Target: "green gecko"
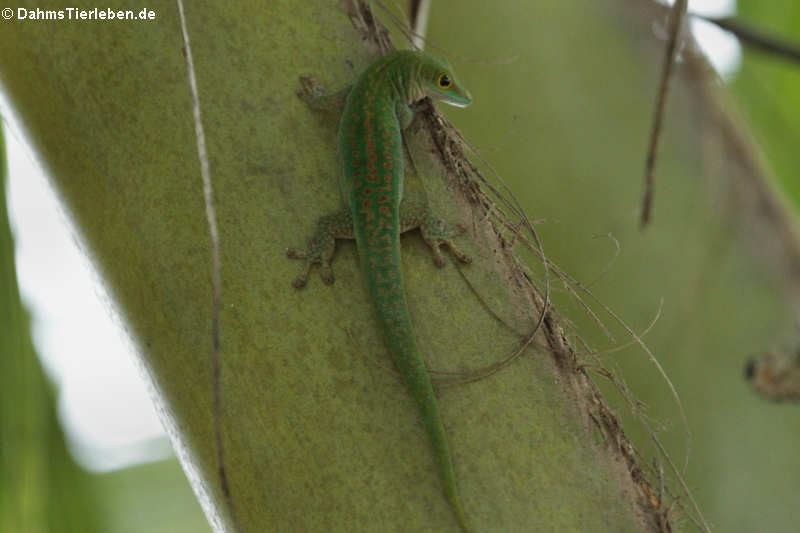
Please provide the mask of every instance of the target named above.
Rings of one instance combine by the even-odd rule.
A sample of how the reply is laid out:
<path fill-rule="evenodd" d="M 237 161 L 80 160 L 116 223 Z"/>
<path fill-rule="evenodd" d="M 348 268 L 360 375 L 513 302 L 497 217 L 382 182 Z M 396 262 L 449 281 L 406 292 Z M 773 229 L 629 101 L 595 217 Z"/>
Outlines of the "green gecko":
<path fill-rule="evenodd" d="M 461 262 L 468 263 L 472 260 L 457 249 L 451 238 L 460 231 L 434 216 L 427 204 L 403 201 L 404 157 L 402 132 L 413 120 L 411 105 L 427 96 L 463 108 L 471 103 L 471 95 L 458 81 L 449 65 L 422 52 L 396 51 L 381 58 L 361 73 L 354 85 L 332 95 L 323 95 L 309 78 L 302 79 L 305 89 L 298 94 L 312 107 L 320 109 L 343 108 L 337 139 L 341 191 L 347 206 L 346 211 L 320 218 L 307 251 L 287 250 L 288 257 L 306 260 L 304 271 L 292 284 L 297 288 L 305 287 L 312 265 L 319 265 L 322 280 L 329 285 L 334 281 L 331 265 L 336 239 L 355 239 L 363 273 L 383 331 L 387 347 L 411 394 L 416 401 L 425 429 L 430 438 L 445 494 L 463 531 L 471 531 L 461 502 L 447 439 L 432 384 L 418 346 L 409 315 L 401 268 L 400 233 L 419 227 L 423 238 L 432 251 L 435 265 L 442 268 L 445 263 L 440 247 L 444 244 Z"/>

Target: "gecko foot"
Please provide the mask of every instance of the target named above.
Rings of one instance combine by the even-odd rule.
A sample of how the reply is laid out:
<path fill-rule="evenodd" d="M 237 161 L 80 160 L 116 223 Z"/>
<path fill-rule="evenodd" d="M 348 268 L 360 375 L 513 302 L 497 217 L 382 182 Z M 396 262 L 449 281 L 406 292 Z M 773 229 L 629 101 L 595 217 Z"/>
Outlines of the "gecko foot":
<path fill-rule="evenodd" d="M 335 252 L 336 238 L 347 239 L 353 239 L 352 216 L 348 210 L 320 217 L 317 221 L 317 228 L 313 237 L 309 239 L 305 251 L 292 248 L 287 249 L 287 257 L 305 261 L 304 270 L 292 283 L 295 288 L 303 288 L 307 283 L 312 267 L 317 264 L 320 268 L 320 276 L 324 283 L 330 285 L 334 283 L 334 277 L 331 264 Z"/>
<path fill-rule="evenodd" d="M 325 254 L 325 246 L 321 245 L 316 239 L 310 239 L 308 249 L 308 251 L 303 251 L 292 248 L 287 249 L 287 258 L 305 260 L 304 270 L 298 277 L 293 280 L 292 285 L 296 288 L 302 288 L 306 286 L 312 268 L 315 264 L 320 266 L 320 276 L 324 283 L 330 285 L 334 283 L 334 275 L 330 263 L 330 259 L 333 253 Z"/>
<path fill-rule="evenodd" d="M 314 78 L 307 75 L 303 75 L 299 77 L 301 87 L 296 93 L 299 98 L 308 104 L 313 107 L 316 102 L 325 94 L 325 88 Z"/>
<path fill-rule="evenodd" d="M 299 78 L 301 87 L 297 92 L 298 97 L 306 103 L 310 108 L 319 110 L 332 111 L 341 111 L 344 106 L 351 87 L 348 86 L 336 92 L 331 93 L 326 91 L 323 85 L 314 78 L 308 75 L 304 75 Z"/>
<path fill-rule="evenodd" d="M 466 232 L 465 228 L 459 224 L 449 229 L 448 226 L 443 220 L 436 219 L 429 222 L 423 223 L 420 227 L 423 239 L 431 249 L 434 263 L 437 267 L 441 268 L 445 266 L 445 260 L 441 251 L 441 247 L 444 246 L 460 261 L 467 264 L 472 262 L 472 258 L 464 254 L 457 248 L 452 238 Z"/>

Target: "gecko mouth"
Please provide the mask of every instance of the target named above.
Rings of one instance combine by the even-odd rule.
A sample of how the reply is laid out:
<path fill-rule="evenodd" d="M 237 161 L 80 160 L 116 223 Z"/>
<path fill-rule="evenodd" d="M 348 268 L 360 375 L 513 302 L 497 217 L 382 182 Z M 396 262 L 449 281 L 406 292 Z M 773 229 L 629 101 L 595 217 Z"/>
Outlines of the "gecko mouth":
<path fill-rule="evenodd" d="M 462 108 L 469 106 L 471 103 L 471 101 L 458 101 L 443 99 L 439 100 L 446 104 L 457 107 Z"/>
<path fill-rule="evenodd" d="M 457 107 L 462 108 L 469 106 L 472 102 L 471 98 L 468 94 L 463 96 L 461 95 L 447 95 L 439 93 L 433 92 L 429 92 L 428 95 L 433 99 L 439 102 L 453 106 Z M 454 96 L 458 96 L 460 98 L 455 98 Z"/>

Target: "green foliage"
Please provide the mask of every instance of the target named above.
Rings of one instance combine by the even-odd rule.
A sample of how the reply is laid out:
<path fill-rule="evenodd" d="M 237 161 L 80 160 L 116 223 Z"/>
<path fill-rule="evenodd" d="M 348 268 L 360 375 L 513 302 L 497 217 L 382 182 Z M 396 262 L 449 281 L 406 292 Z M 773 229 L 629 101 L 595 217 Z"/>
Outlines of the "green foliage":
<path fill-rule="evenodd" d="M 169 459 L 93 476 L 93 485 L 103 497 L 99 502 L 107 518 L 108 528 L 99 533 L 209 533 L 210 528 L 177 460 Z"/>
<path fill-rule="evenodd" d="M 96 495 L 92 489 L 88 475 L 74 463 L 68 452 L 56 416 L 54 393 L 45 378 L 31 342 L 28 316 L 21 303 L 17 284 L 13 253 L 14 249 L 9 223 L 5 194 L 6 167 L 4 142 L 0 130 L 0 531 L 35 533 L 81 533 L 102 531 L 102 510 L 98 508 Z"/>
<path fill-rule="evenodd" d="M 796 491 L 800 458 L 796 452 L 800 423 L 796 406 L 777 406 L 752 395 L 742 377 L 746 358 L 771 347 L 791 345 L 795 336 L 792 288 L 784 252 L 769 239 L 754 236 L 777 234 L 768 213 L 742 207 L 738 193 L 757 203 L 747 184 L 762 178 L 744 173 L 740 158 L 753 148 L 735 144 L 726 128 L 725 91 L 715 91 L 715 78 L 699 75 L 686 57 L 673 80 L 657 169 L 654 222 L 644 233 L 637 228 L 647 142 L 665 43 L 652 32 L 665 20 L 649 2 L 435 2 L 430 25 L 431 43 L 446 47 L 460 76 L 472 91 L 474 102 L 466 113 L 444 111 L 507 181 L 533 219 L 545 219 L 537 228 L 549 257 L 585 283 L 637 331 L 642 331 L 664 301 L 661 317 L 646 340 L 674 382 L 686 408 L 692 436 L 687 481 L 710 523 L 719 531 L 790 531 L 797 528 Z M 800 123 L 800 68 L 783 60 L 759 58 L 756 74 L 742 73 L 734 86 L 758 85 L 759 92 L 748 95 L 762 147 L 788 186 L 800 193 L 798 154 Z M 679 467 L 687 452 L 681 418 L 665 383 L 639 348 L 635 347 L 601 358 L 647 407 L 646 414 L 667 427 L 658 434 Z M 607 314 L 597 311 L 617 339 L 615 345 L 557 283 L 552 288 L 560 311 L 577 324 L 576 332 L 595 349 L 611 348 L 629 339 Z M 742 14 L 768 9 L 784 21 L 780 27 L 757 20 L 761 27 L 797 36 L 799 6 L 797 2 L 749 2 Z M 626 414 L 624 428 L 646 456 L 658 456 L 649 435 L 634 418 Z M 603 377 L 597 378 L 621 414 L 629 409 Z M 756 53 L 747 53 L 745 68 L 755 67 Z"/>
<path fill-rule="evenodd" d="M 744 359 L 792 331 L 791 302 L 773 263 L 781 261 L 773 250 L 754 255 L 745 229 L 766 224 L 729 201 L 741 169 L 724 149 L 725 134 L 707 114 L 713 106 L 695 91 L 709 80 L 688 75 L 674 80 L 657 174 L 654 225 L 642 235 L 636 227 L 641 178 L 663 43 L 652 38 L 654 11 L 643 2 L 503 2 L 435 1 L 430 27 L 432 41 L 444 46 L 475 102 L 451 117 L 512 186 L 532 218 L 547 218 L 539 227 L 548 255 L 582 280 L 593 281 L 615 253 L 613 241 L 594 237 L 612 232 L 622 252 L 592 290 L 640 331 L 665 299 L 662 317 L 647 339 L 680 391 L 694 436 L 687 478 L 708 518 L 722 531 L 789 531 L 796 526 L 792 480 L 785 472 L 800 469 L 796 448 L 797 418 L 750 395 L 740 375 Z M 284 258 L 285 246 L 300 245 L 318 214 L 336 210 L 334 118 L 311 112 L 295 96 L 298 75 L 313 73 L 331 88 L 342 86 L 373 58 L 347 15 L 330 2 L 281 2 L 264 9 L 242 4 L 187 9 L 220 218 L 224 283 L 222 324 L 224 423 L 233 496 L 254 530 L 319 529 L 360 530 L 365 524 L 437 527 L 450 522 L 413 406 L 388 364 L 350 245 L 339 248 L 334 287 L 312 282 L 301 294 L 289 286 L 298 266 Z M 137 25 L 12 25 L 0 35 L 0 73 L 145 358 L 200 493 L 216 495 L 216 458 L 211 419 L 209 250 L 176 13 L 165 8 L 155 23 Z M 534 521 L 547 530 L 630 530 L 630 510 L 604 447 L 597 446 L 545 355 L 526 355 L 515 367 L 479 384 L 442 390 L 440 397 L 466 501 L 481 518 L 509 531 Z M 516 343 L 469 293 L 453 267 L 433 276 L 428 253 L 417 237 L 403 240 L 411 312 L 431 366 L 452 371 L 495 361 Z M 797 73 L 781 61 L 770 60 L 734 82 L 776 174 L 791 181 L 796 138 Z M 40 437 L 49 424 L 16 421 L 21 404 L 51 414 L 49 399 L 17 400 L 45 385 L 21 388 L 1 370 L 2 388 L 16 399 L 0 406 L 3 464 L 0 521 L 24 499 L 33 528 L 50 528 L 43 483 L 32 485 L 35 494 L 5 490 L 19 479 L 7 465 L 43 472 L 52 453 Z M 679 415 L 662 379 L 636 348 L 604 358 L 669 429 L 660 435 L 678 464 L 686 451 Z M 145 467 L 99 479 L 116 518 L 145 509 L 153 516 L 187 494 L 155 498 Z M 432 204 L 457 215 L 426 138 L 409 142 Z M 487 273 L 492 251 L 475 248 L 469 274 L 479 293 L 503 312 L 510 306 L 502 287 Z M 577 332 L 597 349 L 612 345 L 581 308 L 554 284 L 554 298 Z M 68 490 L 54 481 L 59 493 L 73 494 L 63 523 L 98 519 L 83 507 L 80 484 Z M 797 9 L 783 3 L 768 28 L 797 29 Z M 646 456 L 653 451 L 646 432 L 629 416 L 625 426 Z M 29 352 L 29 339 L 2 335 L 12 351 Z M 13 307 L 4 323 L 26 329 L 21 309 Z M 122 531 L 137 531 L 135 519 L 113 518 Z M 4 267 L 12 270 L 10 241 L 3 243 Z M 27 452 L 18 442 L 29 442 L 30 462 L 14 463 Z M 619 341 L 626 338 L 619 326 L 609 326 Z M 458 61 L 459 56 L 479 57 L 487 62 Z M 58 479 L 58 469 L 36 479 Z M 15 288 L 3 302 L 18 301 Z M 740 7 L 755 16 L 756 6 Z"/>
<path fill-rule="evenodd" d="M 800 153 L 797 149 L 800 144 L 800 63 L 783 58 L 769 55 L 762 51 L 752 49 L 745 44 L 741 69 L 730 86 L 740 102 L 766 162 L 770 167 L 781 189 L 785 191 L 792 203 L 795 211 L 800 211 Z M 762 34 L 789 42 L 800 48 L 800 2 L 762 2 L 746 1 L 739 4 L 737 19 Z"/>
<path fill-rule="evenodd" d="M 377 52 L 363 45 L 365 19 L 344 12 L 337 1 L 252 3 L 186 4 L 213 176 L 222 251 L 223 309 L 221 318 L 223 429 L 232 497 L 245 531 L 359 531 L 372 527 L 383 532 L 457 528 L 441 490 L 428 443 L 411 398 L 391 368 L 351 245 L 342 245 L 337 254 L 335 286 L 311 283 L 301 293 L 290 286 L 299 266 L 285 257 L 286 247 L 301 244 L 319 215 L 341 206 L 336 179 L 336 118 L 309 110 L 296 96 L 299 75 L 312 73 L 332 89 L 349 83 Z M 164 7 L 153 24 L 14 24 L 0 34 L 0 75 L 136 342 L 167 412 L 167 421 L 198 494 L 208 495 L 210 520 L 224 526 L 228 510 L 219 497 L 212 405 L 210 255 L 185 65 L 176 12 Z M 476 385 L 443 389 L 439 397 L 464 497 L 477 528 L 491 523 L 506 530 L 524 530 L 535 516 L 544 529 L 576 530 L 600 516 L 605 531 L 631 530 L 638 519 L 630 492 L 620 488 L 631 480 L 596 443 L 580 410 L 555 377 L 553 361 L 530 351 L 514 368 Z M 403 259 L 411 312 L 428 365 L 441 370 L 466 370 L 492 363 L 518 347 L 520 340 L 492 318 L 453 266 L 437 271 L 418 235 L 404 239 Z M 469 208 L 456 209 L 431 141 L 420 128 L 411 140 L 416 167 L 434 206 L 449 220 L 471 223 Z M 472 242 L 468 275 L 479 294 L 494 296 L 500 312 L 508 311 L 510 296 L 491 249 Z"/>

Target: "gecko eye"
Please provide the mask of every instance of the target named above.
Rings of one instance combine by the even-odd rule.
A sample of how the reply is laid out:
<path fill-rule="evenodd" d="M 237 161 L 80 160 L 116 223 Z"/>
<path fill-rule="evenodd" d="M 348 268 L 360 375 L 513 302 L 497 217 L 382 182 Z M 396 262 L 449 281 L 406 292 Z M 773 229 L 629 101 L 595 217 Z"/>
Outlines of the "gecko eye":
<path fill-rule="evenodd" d="M 439 88 L 446 89 L 451 87 L 453 82 L 452 83 L 452 79 L 446 74 L 444 73 L 439 75 L 438 80 L 438 84 Z"/>

